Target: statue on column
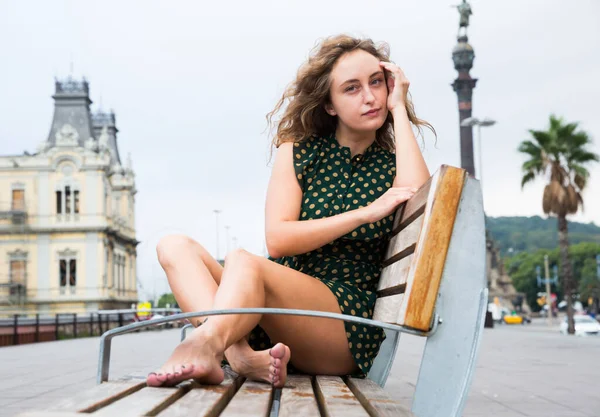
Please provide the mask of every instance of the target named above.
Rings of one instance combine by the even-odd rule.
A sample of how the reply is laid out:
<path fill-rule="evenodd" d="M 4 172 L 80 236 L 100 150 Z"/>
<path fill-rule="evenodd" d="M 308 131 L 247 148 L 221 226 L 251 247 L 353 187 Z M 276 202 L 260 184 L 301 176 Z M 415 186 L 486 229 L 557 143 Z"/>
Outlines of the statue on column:
<path fill-rule="evenodd" d="M 467 0 L 463 0 L 461 4 L 452 7 L 456 7 L 460 15 L 458 37 L 465 36 L 467 35 L 467 28 L 469 25 L 469 18 L 473 13 L 470 5 Z M 464 28 L 462 36 L 461 33 L 461 29 Z"/>

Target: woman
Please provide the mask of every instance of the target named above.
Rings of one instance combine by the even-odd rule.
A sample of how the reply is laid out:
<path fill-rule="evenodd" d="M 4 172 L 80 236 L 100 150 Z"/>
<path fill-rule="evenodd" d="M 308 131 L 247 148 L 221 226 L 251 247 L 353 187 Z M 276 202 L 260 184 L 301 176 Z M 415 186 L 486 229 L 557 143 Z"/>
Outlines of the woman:
<path fill-rule="evenodd" d="M 214 309 L 265 307 L 314 310 L 372 318 L 383 252 L 389 238 L 395 209 L 410 197 L 430 176 L 411 127 L 432 126 L 416 117 L 408 93 L 409 83 L 400 68 L 389 61 L 386 45 L 378 47 L 369 39 L 363 40 L 341 35 L 326 39 L 317 46 L 273 111 L 268 116 L 268 121 L 288 101 L 273 144 L 278 148 L 266 197 L 266 244 L 271 257 L 267 259 L 236 249 L 226 256 L 224 269 L 198 243 L 184 236 L 167 236 L 158 243 L 157 254 L 176 299 L 184 312 Z M 225 378 L 220 365 L 225 356 L 234 371 L 251 379 L 269 382 L 278 388 L 284 385 L 289 364 L 305 374 L 365 375 L 369 370 L 385 336 L 381 329 L 334 320 L 310 317 L 254 314 L 212 316 L 195 329 L 176 349 L 161 369 L 148 375 L 147 382 L 150 386 L 172 385 L 189 378 L 210 384 L 219 384 Z"/>

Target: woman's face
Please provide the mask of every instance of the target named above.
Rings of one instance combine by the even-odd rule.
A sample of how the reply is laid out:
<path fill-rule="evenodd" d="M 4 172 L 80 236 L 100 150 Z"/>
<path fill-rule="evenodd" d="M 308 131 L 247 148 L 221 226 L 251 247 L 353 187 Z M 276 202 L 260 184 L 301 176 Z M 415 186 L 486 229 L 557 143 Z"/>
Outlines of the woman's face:
<path fill-rule="evenodd" d="M 356 131 L 375 131 L 383 125 L 388 114 L 387 103 L 388 92 L 383 69 L 379 64 L 378 58 L 362 50 L 356 50 L 341 56 L 334 66 L 331 74 L 332 80 L 330 90 L 331 103 L 326 106 L 326 111 L 333 116 L 338 116 L 339 122 L 344 124 L 349 128 Z"/>

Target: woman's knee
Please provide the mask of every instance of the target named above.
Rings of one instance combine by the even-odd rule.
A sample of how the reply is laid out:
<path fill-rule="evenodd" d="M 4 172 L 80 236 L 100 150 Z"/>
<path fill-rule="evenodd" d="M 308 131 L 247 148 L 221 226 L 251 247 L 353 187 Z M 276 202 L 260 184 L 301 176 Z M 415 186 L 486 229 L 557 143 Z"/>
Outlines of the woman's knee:
<path fill-rule="evenodd" d="M 259 266 L 259 261 L 258 256 L 246 251 L 246 250 L 238 248 L 231 251 L 226 255 L 225 260 L 225 265 L 231 267 L 235 265 L 238 266 L 242 266 L 245 268 L 257 269 Z"/>
<path fill-rule="evenodd" d="M 196 241 L 185 235 L 168 235 L 161 238 L 156 248 L 159 262 L 163 267 L 171 265 L 181 256 L 188 256 L 196 250 L 199 245 Z"/>

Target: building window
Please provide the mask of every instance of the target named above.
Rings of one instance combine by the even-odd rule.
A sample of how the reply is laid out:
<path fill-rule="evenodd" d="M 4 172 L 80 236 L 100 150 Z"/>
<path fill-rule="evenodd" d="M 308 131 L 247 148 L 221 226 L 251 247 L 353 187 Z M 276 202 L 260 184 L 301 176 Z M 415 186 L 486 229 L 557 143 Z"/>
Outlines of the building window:
<path fill-rule="evenodd" d="M 77 284 L 77 265 L 76 254 L 71 251 L 67 250 L 62 253 L 59 253 L 59 286 L 61 294 L 65 294 L 68 289 L 71 293 L 75 293 L 75 289 Z"/>
<path fill-rule="evenodd" d="M 25 201 L 24 190 L 22 189 L 13 189 L 12 192 L 12 201 L 11 206 L 12 210 L 17 211 L 21 211 L 25 210 Z"/>
<path fill-rule="evenodd" d="M 76 214 L 80 214 L 80 193 L 78 189 L 74 189 L 70 186 L 66 186 L 56 191 L 56 211 L 58 215 L 66 214 L 64 215 Z"/>
<path fill-rule="evenodd" d="M 56 191 L 56 210 L 57 214 L 61 214 L 63 212 L 62 207 L 62 192 L 60 191 Z"/>
<path fill-rule="evenodd" d="M 65 209 L 66 213 L 71 213 L 71 194 L 70 187 L 68 186 L 66 187 L 65 188 Z"/>
<path fill-rule="evenodd" d="M 25 260 L 10 260 L 10 283 L 16 283 L 25 284 L 25 270 L 26 264 Z"/>
<path fill-rule="evenodd" d="M 9 289 L 10 295 L 25 295 L 27 280 L 26 271 L 27 257 L 27 253 L 19 250 L 9 254 Z"/>
<path fill-rule="evenodd" d="M 74 213 L 79 214 L 79 192 L 80 191 L 76 190 L 74 192 Z"/>

